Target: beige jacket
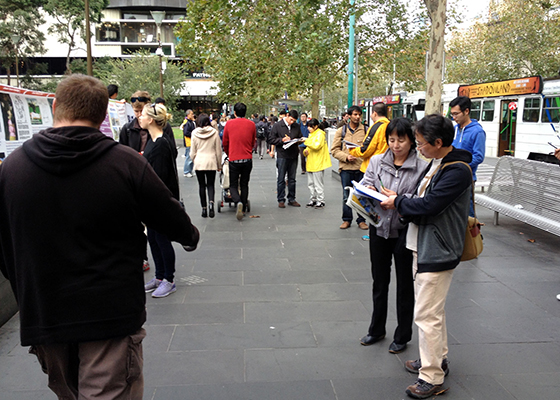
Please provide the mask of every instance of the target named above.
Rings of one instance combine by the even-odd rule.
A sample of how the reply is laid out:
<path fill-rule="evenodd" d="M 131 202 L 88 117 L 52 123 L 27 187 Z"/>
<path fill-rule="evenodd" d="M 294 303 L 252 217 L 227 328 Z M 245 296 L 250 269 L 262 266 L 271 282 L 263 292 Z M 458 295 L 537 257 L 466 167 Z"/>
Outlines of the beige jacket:
<path fill-rule="evenodd" d="M 205 171 L 212 170 L 216 171 L 221 169 L 221 164 L 222 150 L 220 138 L 217 130 L 210 126 L 199 128 L 193 130 L 191 138 L 191 145 L 190 156 L 193 161 L 195 171 Z"/>
<path fill-rule="evenodd" d="M 357 158 L 353 161 L 349 163 L 348 159 L 349 151 L 345 144 L 342 143 L 342 133 L 346 126 L 346 133 L 343 140 L 359 145 L 357 146 L 362 146 L 366 133 L 363 125 L 360 123 L 354 132 L 351 131 L 349 125 L 345 125 L 337 130 L 334 137 L 331 148 L 331 155 L 339 161 L 339 171 L 344 170 L 359 170 L 362 163 L 362 158 Z"/>

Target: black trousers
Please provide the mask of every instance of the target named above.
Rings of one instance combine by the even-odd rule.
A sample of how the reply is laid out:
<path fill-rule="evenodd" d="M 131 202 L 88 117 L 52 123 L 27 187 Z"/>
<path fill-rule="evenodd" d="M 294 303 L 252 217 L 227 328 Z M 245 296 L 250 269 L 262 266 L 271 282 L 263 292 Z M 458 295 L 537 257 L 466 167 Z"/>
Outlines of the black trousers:
<path fill-rule="evenodd" d="M 206 191 L 208 194 L 208 202 L 214 202 L 215 192 L 215 187 L 214 183 L 215 181 L 216 171 L 211 170 L 207 170 L 199 171 L 197 169 L 196 174 L 199 186 L 199 195 L 202 208 L 207 208 L 207 200 Z"/>
<path fill-rule="evenodd" d="M 252 169 L 252 160 L 241 163 L 229 162 L 230 187 L 230 191 L 232 199 L 236 204 L 240 202 L 243 204 L 243 209 L 246 209 L 249 191 L 249 182 Z"/>
<path fill-rule="evenodd" d="M 368 332 L 369 336 L 381 336 L 386 334 L 386 325 L 388 306 L 388 297 L 392 260 L 394 256 L 397 283 L 396 304 L 398 326 L 394 333 L 394 342 L 398 344 L 404 344 L 410 341 L 412 337 L 412 328 L 414 308 L 414 292 L 412 268 L 413 257 L 412 252 L 406 248 L 406 229 L 401 230 L 398 237 L 385 239 L 376 235 L 376 228 L 370 225 L 370 255 L 373 284 L 372 288 L 373 310 L 372 319 Z"/>

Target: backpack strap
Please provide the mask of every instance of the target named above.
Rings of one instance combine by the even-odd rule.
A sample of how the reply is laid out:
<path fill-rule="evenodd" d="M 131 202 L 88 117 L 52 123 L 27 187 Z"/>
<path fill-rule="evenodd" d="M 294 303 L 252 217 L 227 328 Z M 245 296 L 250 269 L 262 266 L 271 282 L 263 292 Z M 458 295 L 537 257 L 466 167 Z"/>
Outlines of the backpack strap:
<path fill-rule="evenodd" d="M 347 132 L 347 126 L 346 124 L 342 126 L 341 141 L 341 150 L 343 149 L 344 145 L 344 139 Z"/>
<path fill-rule="evenodd" d="M 362 147 L 360 149 L 363 154 L 367 149 L 379 127 L 384 123 L 382 122 L 378 122 L 372 126 L 368 132 L 367 136 L 364 140 Z"/>

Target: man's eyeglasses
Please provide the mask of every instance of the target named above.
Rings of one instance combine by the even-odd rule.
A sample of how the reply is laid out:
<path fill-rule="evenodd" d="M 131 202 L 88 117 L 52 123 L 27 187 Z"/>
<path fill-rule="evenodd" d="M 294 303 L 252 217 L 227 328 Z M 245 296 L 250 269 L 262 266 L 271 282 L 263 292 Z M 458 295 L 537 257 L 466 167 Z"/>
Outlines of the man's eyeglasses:
<path fill-rule="evenodd" d="M 416 147 L 419 149 L 423 147 L 428 144 L 428 142 L 420 143 L 420 142 L 416 140 Z"/>
<path fill-rule="evenodd" d="M 452 115 L 450 116 L 455 117 L 459 115 L 464 113 L 462 112 L 454 112 L 450 114 Z"/>
<path fill-rule="evenodd" d="M 151 99 L 147 97 L 131 97 L 131 102 L 134 103 L 137 101 L 142 102 L 147 102 Z"/>

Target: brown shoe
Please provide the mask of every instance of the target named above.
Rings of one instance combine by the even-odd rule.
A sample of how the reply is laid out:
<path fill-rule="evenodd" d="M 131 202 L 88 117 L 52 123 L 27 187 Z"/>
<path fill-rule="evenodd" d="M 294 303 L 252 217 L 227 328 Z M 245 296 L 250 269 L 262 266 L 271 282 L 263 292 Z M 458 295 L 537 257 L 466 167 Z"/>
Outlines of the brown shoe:
<path fill-rule="evenodd" d="M 284 208 L 286 207 L 284 202 L 279 202 L 278 205 L 279 208 Z"/>
<path fill-rule="evenodd" d="M 438 385 L 434 385 L 427 382 L 419 378 L 413 385 L 408 386 L 406 390 L 406 394 L 410 397 L 417 399 L 424 399 L 442 394 L 448 390 L 448 388 L 444 388 L 442 384 Z"/>
<path fill-rule="evenodd" d="M 295 207 L 301 207 L 301 205 L 296 201 L 291 201 L 293 202 L 288 202 L 288 205 Z"/>
<path fill-rule="evenodd" d="M 368 230 L 369 229 L 368 225 L 364 222 L 360 222 L 358 225 L 360 229 L 364 230 Z"/>
<path fill-rule="evenodd" d="M 341 224 L 340 229 L 348 229 L 350 227 L 351 223 L 349 221 L 345 221 Z"/>

